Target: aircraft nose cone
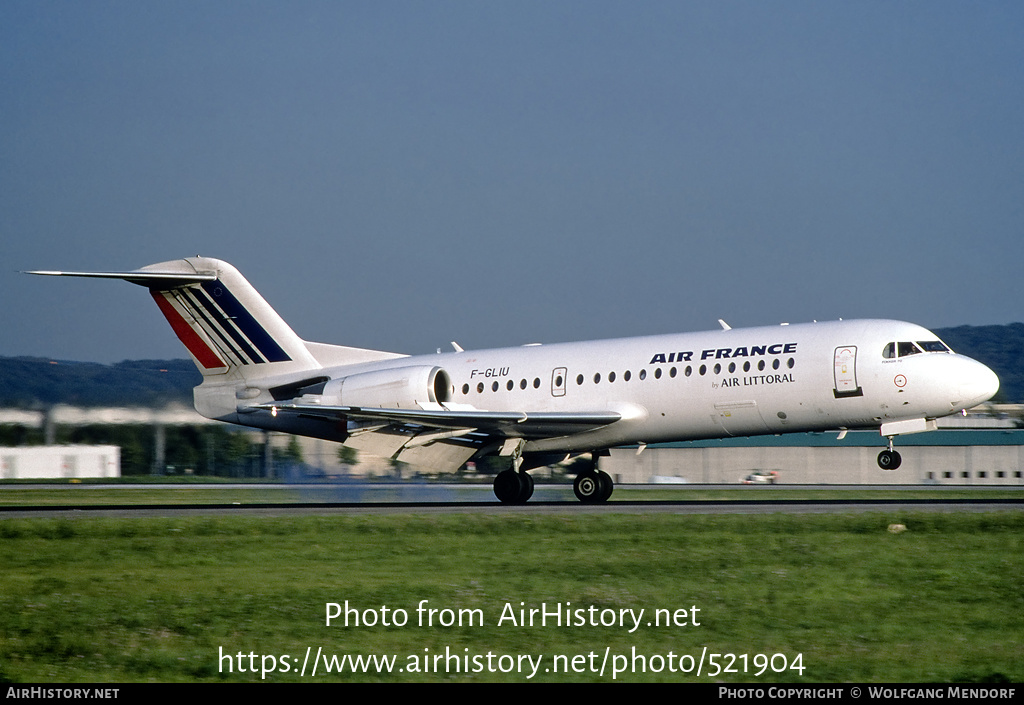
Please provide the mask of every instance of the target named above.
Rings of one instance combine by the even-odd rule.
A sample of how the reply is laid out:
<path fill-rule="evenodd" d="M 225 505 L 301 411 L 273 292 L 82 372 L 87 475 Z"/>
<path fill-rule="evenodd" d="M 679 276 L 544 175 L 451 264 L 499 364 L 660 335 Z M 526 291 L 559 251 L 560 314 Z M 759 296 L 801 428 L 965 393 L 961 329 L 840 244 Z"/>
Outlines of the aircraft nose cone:
<path fill-rule="evenodd" d="M 967 359 L 959 375 L 961 399 L 961 406 L 968 408 L 984 402 L 993 397 L 999 388 L 999 380 L 996 374 L 988 367 L 976 361 Z"/>

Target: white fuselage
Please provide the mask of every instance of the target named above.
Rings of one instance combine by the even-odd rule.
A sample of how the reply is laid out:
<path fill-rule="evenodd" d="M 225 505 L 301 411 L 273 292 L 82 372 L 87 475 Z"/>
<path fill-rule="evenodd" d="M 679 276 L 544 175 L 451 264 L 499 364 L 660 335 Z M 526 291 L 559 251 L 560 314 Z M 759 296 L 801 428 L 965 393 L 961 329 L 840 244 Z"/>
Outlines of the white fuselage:
<path fill-rule="evenodd" d="M 418 365 L 441 366 L 451 378 L 449 406 L 491 411 L 570 412 L 615 411 L 623 419 L 602 429 L 574 435 L 529 441 L 526 452 L 591 450 L 625 444 L 874 426 L 894 421 L 945 416 L 988 400 L 999 386 L 995 375 L 979 362 L 944 350 L 884 358 L 883 351 L 890 343 L 939 341 L 929 330 L 913 324 L 883 320 L 858 320 L 763 327 L 473 351 L 410 357 L 328 370 L 329 375 L 341 377 L 361 372 Z"/>

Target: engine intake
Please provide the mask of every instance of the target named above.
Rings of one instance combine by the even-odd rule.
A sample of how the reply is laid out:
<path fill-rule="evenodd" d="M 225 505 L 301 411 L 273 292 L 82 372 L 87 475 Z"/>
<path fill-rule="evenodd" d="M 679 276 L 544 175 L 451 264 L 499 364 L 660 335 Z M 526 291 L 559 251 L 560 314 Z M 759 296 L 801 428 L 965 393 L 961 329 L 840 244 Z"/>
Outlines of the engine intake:
<path fill-rule="evenodd" d="M 414 366 L 361 373 L 332 380 L 325 385 L 322 396 L 324 404 L 377 408 L 419 408 L 428 403 L 442 403 L 451 400 L 451 383 L 449 375 L 440 367 Z"/>

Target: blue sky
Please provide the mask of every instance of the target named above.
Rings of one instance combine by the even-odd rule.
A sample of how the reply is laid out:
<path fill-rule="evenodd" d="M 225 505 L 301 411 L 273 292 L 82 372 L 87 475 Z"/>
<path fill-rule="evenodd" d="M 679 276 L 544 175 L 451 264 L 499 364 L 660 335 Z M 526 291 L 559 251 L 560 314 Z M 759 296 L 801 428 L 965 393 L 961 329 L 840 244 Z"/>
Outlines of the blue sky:
<path fill-rule="evenodd" d="M 716 328 L 719 317 L 736 326 L 861 317 L 899 318 L 932 327 L 1021 321 L 1024 196 L 1024 4 L 1013 2 L 345 2 L 7 2 L 0 3 L 0 253 L 8 271 L 0 273 L 0 354 L 103 361 L 187 356 L 145 291 L 128 283 L 34 278 L 16 273 L 25 269 L 127 269 L 197 253 L 232 261 L 304 338 L 416 354 L 459 341 L 466 349 Z"/>

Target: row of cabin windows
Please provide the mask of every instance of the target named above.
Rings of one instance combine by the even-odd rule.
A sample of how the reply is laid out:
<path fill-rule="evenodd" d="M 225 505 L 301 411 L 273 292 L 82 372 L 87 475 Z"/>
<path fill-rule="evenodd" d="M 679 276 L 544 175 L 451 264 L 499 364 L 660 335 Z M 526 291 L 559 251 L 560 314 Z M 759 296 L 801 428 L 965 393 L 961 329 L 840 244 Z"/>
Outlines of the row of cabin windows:
<path fill-rule="evenodd" d="M 783 362 L 775 357 L 770 365 L 773 370 L 781 369 Z M 719 363 L 715 363 L 711 369 L 714 375 L 722 374 L 723 366 Z M 739 368 L 735 362 L 730 362 L 725 369 L 731 374 L 736 372 Z M 748 361 L 744 361 L 741 367 L 743 372 L 750 372 L 754 366 Z M 613 371 L 607 374 L 607 382 L 614 383 L 618 378 L 617 373 Z M 696 372 L 701 376 L 705 376 L 708 372 L 708 366 L 700 365 Z M 759 360 L 756 365 L 757 371 L 764 371 L 767 367 L 765 360 Z M 693 367 L 688 365 L 683 371 L 684 377 L 691 377 L 694 371 Z M 679 372 L 676 367 L 671 367 L 668 371 L 669 378 L 676 378 Z M 661 379 L 663 375 L 663 368 L 655 368 L 653 375 L 655 379 Z M 632 378 L 632 372 L 628 370 L 622 374 L 622 380 L 628 383 Z M 555 378 L 554 383 L 555 388 L 561 388 L 565 382 L 560 376 Z M 582 373 L 576 376 L 576 384 L 581 387 L 585 381 L 585 377 Z M 507 391 L 512 391 L 516 386 L 514 380 L 508 380 L 505 385 Z M 518 386 L 521 390 L 525 390 L 530 385 L 526 379 L 521 379 Z M 490 384 L 492 392 L 496 392 L 502 387 L 497 380 Z M 792 369 L 795 365 L 795 358 L 789 358 L 785 363 L 787 369 Z M 462 394 L 467 396 L 470 392 L 471 386 L 467 383 L 462 385 Z M 593 382 L 598 385 L 603 378 L 601 373 L 594 373 Z M 476 385 L 476 393 L 483 393 L 485 389 L 485 383 L 481 382 Z M 645 380 L 648 374 L 646 369 L 642 369 L 637 375 L 640 380 Z M 541 387 L 541 378 L 534 378 L 532 385 L 535 390 Z"/>

